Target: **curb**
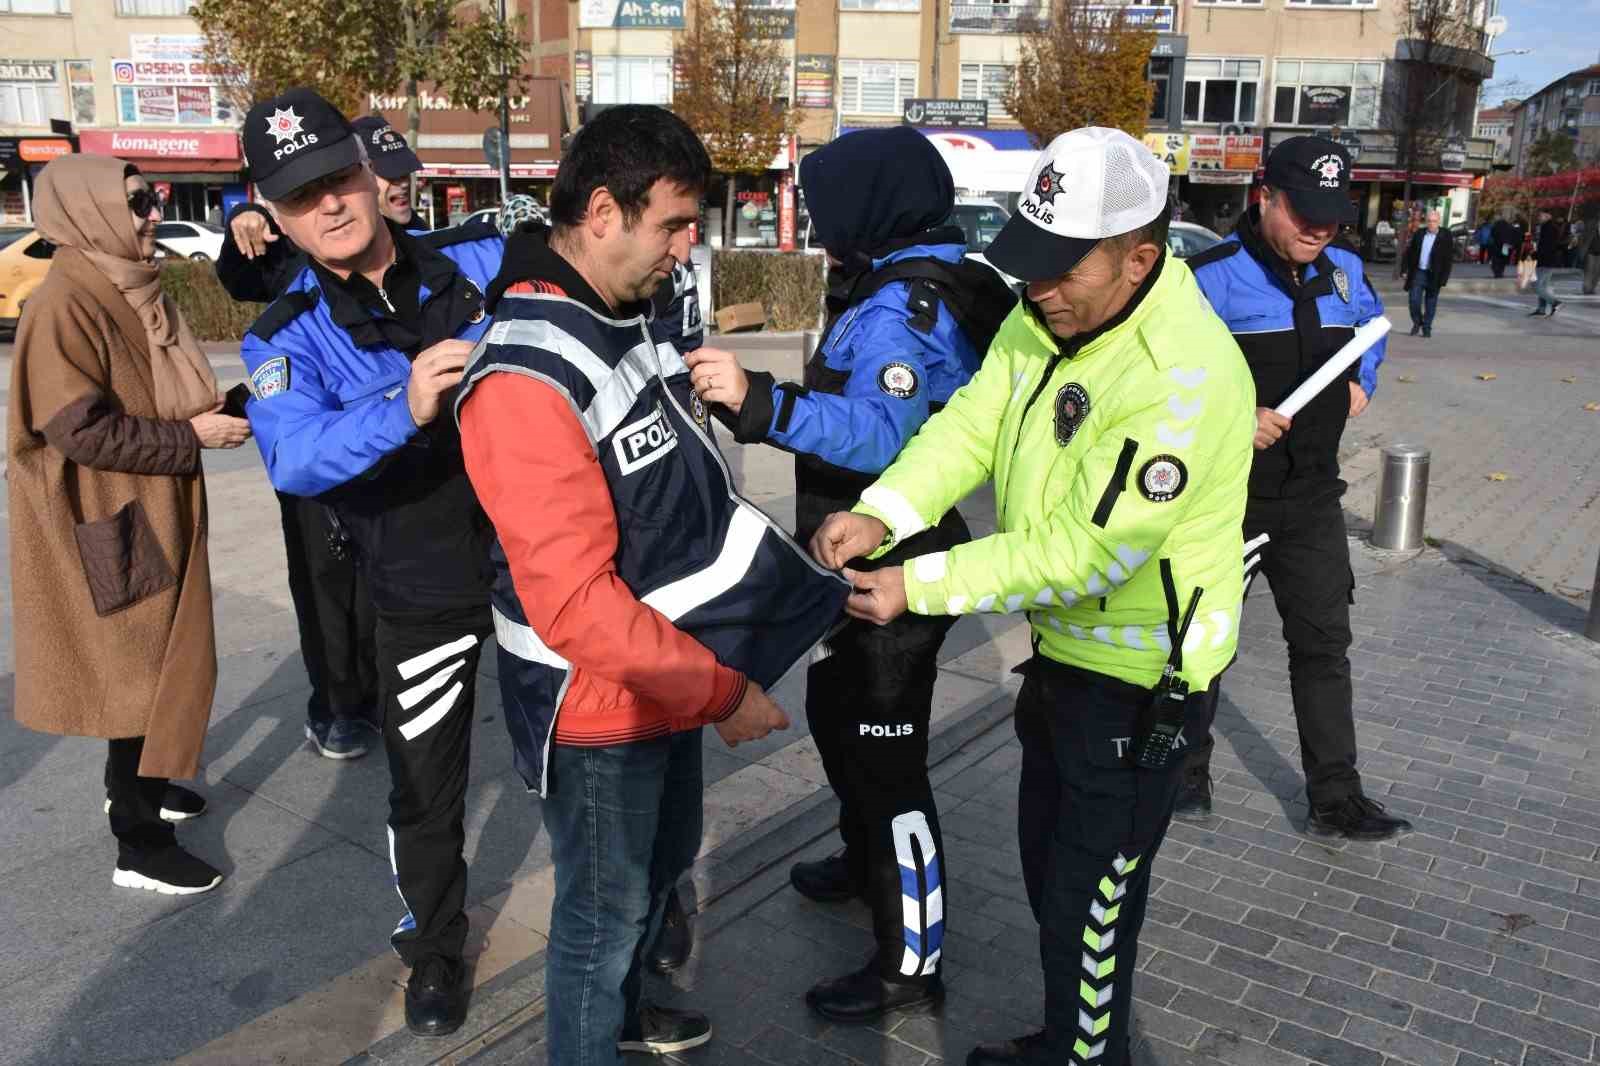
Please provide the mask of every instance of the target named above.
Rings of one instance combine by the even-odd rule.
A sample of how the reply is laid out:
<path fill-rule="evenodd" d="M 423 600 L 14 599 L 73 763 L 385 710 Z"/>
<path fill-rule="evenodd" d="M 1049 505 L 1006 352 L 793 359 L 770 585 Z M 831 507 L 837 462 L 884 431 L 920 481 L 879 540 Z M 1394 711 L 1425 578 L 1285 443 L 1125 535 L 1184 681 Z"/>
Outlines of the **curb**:
<path fill-rule="evenodd" d="M 829 789 L 824 787 L 740 833 L 696 861 L 685 876 L 694 885 L 696 939 L 705 939 L 743 916 L 789 882 L 782 868 L 787 860 L 833 834 L 837 821 L 837 803 Z M 483 1020 L 445 1041 L 422 1040 L 404 1031 L 390 1035 L 345 1062 L 347 1066 L 463 1066 L 499 1049 L 511 1053 L 516 1038 L 544 1016 L 545 952 L 540 951 L 514 964 L 474 992 L 470 1016 Z M 967 749 L 1001 726 L 1011 715 L 1015 696 L 1003 690 L 976 698 L 929 737 L 929 772 L 935 788 L 1010 739 L 1008 731 L 972 752 Z"/>

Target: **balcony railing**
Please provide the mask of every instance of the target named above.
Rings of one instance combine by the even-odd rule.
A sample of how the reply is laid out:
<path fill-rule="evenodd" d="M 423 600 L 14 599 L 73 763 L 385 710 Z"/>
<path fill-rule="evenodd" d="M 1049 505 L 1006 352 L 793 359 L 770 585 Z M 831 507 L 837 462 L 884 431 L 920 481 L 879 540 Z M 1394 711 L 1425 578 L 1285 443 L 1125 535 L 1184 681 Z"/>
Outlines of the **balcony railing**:
<path fill-rule="evenodd" d="M 954 3 L 950 8 L 950 29 L 952 33 L 1016 33 L 1047 23 L 1049 16 L 1049 5 L 1037 0 L 1030 2 L 1008 3 Z"/>

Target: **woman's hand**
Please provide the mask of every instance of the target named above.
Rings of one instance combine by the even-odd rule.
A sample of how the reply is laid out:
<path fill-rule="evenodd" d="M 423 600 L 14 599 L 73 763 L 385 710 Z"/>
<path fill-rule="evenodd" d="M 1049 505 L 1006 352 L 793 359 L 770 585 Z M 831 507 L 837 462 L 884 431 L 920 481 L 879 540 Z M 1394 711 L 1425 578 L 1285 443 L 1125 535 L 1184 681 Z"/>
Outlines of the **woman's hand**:
<path fill-rule="evenodd" d="M 216 407 L 189 420 L 203 449 L 230 449 L 239 447 L 252 435 L 248 420 L 219 413 L 223 405 L 219 403 Z"/>

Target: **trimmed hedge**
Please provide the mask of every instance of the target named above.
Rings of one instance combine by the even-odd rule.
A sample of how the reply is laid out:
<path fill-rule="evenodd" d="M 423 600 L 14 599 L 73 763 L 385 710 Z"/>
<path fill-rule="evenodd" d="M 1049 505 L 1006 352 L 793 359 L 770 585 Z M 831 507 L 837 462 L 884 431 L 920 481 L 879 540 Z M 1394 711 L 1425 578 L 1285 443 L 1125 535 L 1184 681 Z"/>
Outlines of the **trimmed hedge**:
<path fill-rule="evenodd" d="M 824 256 L 811 254 L 729 250 L 715 253 L 712 270 L 715 307 L 720 309 L 742 302 L 760 302 L 767 311 L 769 330 L 790 330 L 813 329 L 819 327 L 824 286 Z"/>
<path fill-rule="evenodd" d="M 264 308 L 262 304 L 237 302 L 231 299 L 218 281 L 213 263 L 176 260 L 163 265 L 161 278 L 164 292 L 174 300 L 197 339 L 203 342 L 239 341 Z"/>
<path fill-rule="evenodd" d="M 743 302 L 760 302 L 768 313 L 768 330 L 807 330 L 818 326 L 824 285 L 824 258 L 820 255 L 771 253 L 752 251 L 719 251 L 714 255 L 713 276 L 715 306 L 720 308 Z M 162 289 L 173 298 L 198 340 L 214 342 L 239 341 L 265 305 L 233 301 L 221 287 L 211 263 L 176 260 L 162 266 Z"/>

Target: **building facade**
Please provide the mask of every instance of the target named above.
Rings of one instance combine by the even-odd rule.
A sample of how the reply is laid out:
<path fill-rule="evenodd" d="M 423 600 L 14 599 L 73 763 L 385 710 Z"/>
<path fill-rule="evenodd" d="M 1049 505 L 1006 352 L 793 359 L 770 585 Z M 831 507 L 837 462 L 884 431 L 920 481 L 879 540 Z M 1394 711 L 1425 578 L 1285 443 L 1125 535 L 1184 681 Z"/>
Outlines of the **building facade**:
<path fill-rule="evenodd" d="M 1512 164 L 1512 138 L 1517 109 L 1522 101 L 1511 98 L 1494 107 L 1486 108 L 1479 111 L 1476 124 L 1476 136 L 1494 142 L 1493 166 L 1497 169 L 1509 169 Z"/>
<path fill-rule="evenodd" d="M 1523 100 L 1514 110 L 1509 149 L 1511 164 L 1519 176 L 1533 176 L 1529 164 L 1529 153 L 1540 137 L 1547 134 L 1569 138 L 1580 163 L 1592 164 L 1600 160 L 1600 63 L 1567 73 Z"/>

